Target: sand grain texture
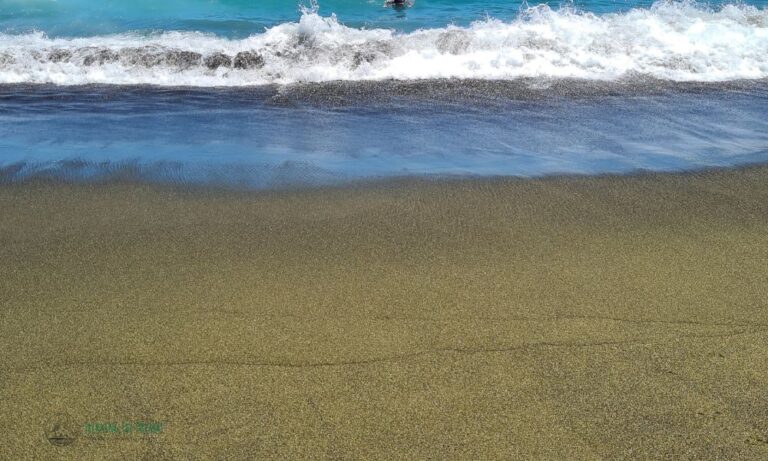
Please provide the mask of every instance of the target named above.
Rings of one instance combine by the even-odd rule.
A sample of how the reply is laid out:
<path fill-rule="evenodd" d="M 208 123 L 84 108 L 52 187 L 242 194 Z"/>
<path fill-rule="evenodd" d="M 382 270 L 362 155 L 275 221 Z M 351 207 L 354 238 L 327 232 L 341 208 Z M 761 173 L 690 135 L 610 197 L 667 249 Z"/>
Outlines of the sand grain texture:
<path fill-rule="evenodd" d="M 26 184 L 0 186 L 0 459 L 497 459 L 768 459 L 768 167 L 693 174 L 438 182 L 404 181 L 312 190 L 248 193 L 123 184 L 101 185 Z M 162 421 L 160 434 L 85 434 L 86 422 Z M 67 447 L 49 444 L 46 427 L 63 413 L 76 439 Z"/>

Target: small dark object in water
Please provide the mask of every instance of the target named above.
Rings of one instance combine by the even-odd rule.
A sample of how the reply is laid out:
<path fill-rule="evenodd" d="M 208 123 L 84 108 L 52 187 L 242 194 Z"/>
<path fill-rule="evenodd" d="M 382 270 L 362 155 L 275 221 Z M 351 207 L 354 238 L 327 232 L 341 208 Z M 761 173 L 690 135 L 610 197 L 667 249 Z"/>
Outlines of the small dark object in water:
<path fill-rule="evenodd" d="M 414 4 L 412 0 L 385 0 L 384 6 L 387 7 L 392 7 L 396 9 L 402 9 L 410 7 Z"/>

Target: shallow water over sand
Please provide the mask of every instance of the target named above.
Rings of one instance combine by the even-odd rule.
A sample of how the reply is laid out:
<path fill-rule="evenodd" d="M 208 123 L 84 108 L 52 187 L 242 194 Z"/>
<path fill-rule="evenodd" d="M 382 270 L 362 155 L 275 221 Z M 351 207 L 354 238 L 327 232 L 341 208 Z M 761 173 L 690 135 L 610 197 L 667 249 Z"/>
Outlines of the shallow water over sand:
<path fill-rule="evenodd" d="M 257 188 L 307 184 L 327 184 L 351 180 L 408 175 L 505 175 L 532 176 L 565 173 L 620 173 L 638 170 L 670 171 L 768 161 L 768 88 L 764 82 L 739 82 L 727 84 L 675 84 L 651 81 L 613 84 L 574 81 L 530 82 L 463 82 L 437 81 L 277 86 L 241 89 L 167 89 L 147 87 L 96 87 L 0 86 L 0 160 L 3 181 L 16 181 L 35 176 L 50 176 L 73 180 L 101 180 L 118 177 L 174 183 L 223 183 Z"/>

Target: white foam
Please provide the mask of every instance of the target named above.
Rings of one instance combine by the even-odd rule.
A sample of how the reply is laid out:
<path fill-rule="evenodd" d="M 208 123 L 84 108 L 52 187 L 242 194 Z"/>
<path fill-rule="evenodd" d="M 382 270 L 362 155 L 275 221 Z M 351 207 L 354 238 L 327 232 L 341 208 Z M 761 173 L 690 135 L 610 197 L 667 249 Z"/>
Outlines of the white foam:
<path fill-rule="evenodd" d="M 541 77 L 613 80 L 634 74 L 675 81 L 718 81 L 768 78 L 768 10 L 745 5 L 727 5 L 715 11 L 688 3 L 664 3 L 623 13 L 598 15 L 565 9 L 555 11 L 544 5 L 530 8 L 512 23 L 489 19 L 464 28 L 452 26 L 403 34 L 381 29 L 368 30 L 346 27 L 333 16 L 325 17 L 306 11 L 298 23 L 285 23 L 242 40 L 232 40 L 195 32 L 169 32 L 151 35 L 130 34 L 70 39 L 52 39 L 41 33 L 18 35 L 0 34 L 0 83 L 109 84 L 141 84 L 193 86 L 234 86 L 342 80 L 423 79 L 451 78 L 462 79 L 514 79 L 524 77 Z M 262 56 L 264 65 L 236 69 L 231 63 L 214 69 L 204 63 L 205 58 L 221 53 L 231 58 L 246 50 Z M 184 59 L 146 58 L 191 51 Z"/>

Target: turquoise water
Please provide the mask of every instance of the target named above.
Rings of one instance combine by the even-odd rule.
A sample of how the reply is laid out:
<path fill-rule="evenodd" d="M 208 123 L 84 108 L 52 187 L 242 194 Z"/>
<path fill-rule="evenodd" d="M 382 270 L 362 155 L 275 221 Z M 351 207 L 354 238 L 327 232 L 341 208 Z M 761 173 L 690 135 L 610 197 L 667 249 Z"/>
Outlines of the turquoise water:
<path fill-rule="evenodd" d="M 288 0 L 104 0 L 96 2 L 89 0 L 0 0 L 0 31 L 19 33 L 41 30 L 51 36 L 77 37 L 132 31 L 150 31 L 173 30 L 200 31 L 232 38 L 241 38 L 258 33 L 278 24 L 297 20 L 301 3 Z M 383 0 L 322 0 L 319 6 L 319 13 L 325 15 L 335 14 L 345 25 L 358 28 L 390 28 L 401 31 L 411 31 L 421 28 L 443 27 L 449 24 L 464 25 L 490 17 L 508 21 L 519 15 L 524 3 L 518 0 L 418 0 L 406 11 L 396 11 L 391 8 L 385 8 Z M 632 8 L 649 8 L 653 2 L 646 0 L 581 0 L 572 2 L 557 1 L 543 2 L 530 2 L 531 5 L 546 4 L 555 9 L 566 7 L 599 14 L 626 11 Z M 768 4 L 767 0 L 750 0 L 742 3 L 763 7 Z M 726 2 L 700 2 L 701 7 L 717 8 Z"/>

